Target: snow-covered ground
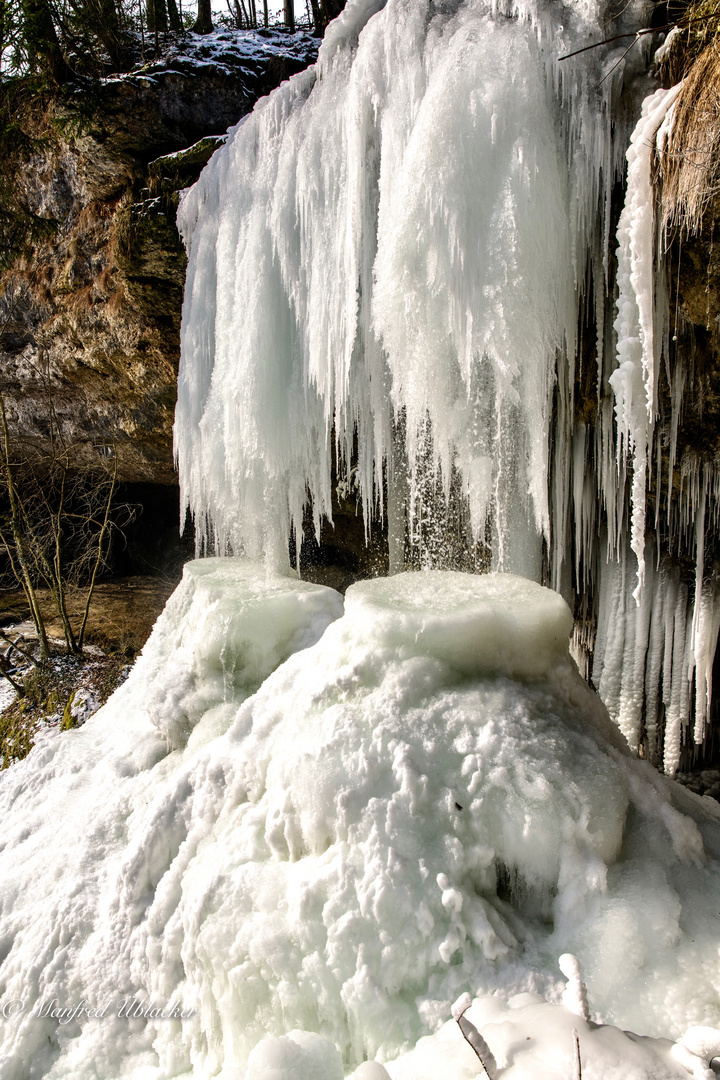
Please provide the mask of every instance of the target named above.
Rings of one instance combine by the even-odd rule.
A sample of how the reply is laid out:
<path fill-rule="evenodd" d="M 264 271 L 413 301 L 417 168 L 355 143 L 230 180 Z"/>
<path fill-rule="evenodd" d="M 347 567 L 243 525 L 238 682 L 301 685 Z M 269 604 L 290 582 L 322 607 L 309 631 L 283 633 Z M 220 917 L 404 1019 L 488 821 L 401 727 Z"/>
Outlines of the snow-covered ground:
<path fill-rule="evenodd" d="M 211 69 L 226 76 L 254 76 L 266 69 L 269 60 L 291 57 L 308 64 L 314 62 L 317 52 L 319 41 L 308 33 L 299 31 L 292 35 L 281 29 L 237 30 L 221 27 L 208 34 L 167 34 L 161 55 L 128 72 L 111 76 L 103 80 L 106 84 L 136 79 L 149 79 L 172 72 L 191 74 Z"/>

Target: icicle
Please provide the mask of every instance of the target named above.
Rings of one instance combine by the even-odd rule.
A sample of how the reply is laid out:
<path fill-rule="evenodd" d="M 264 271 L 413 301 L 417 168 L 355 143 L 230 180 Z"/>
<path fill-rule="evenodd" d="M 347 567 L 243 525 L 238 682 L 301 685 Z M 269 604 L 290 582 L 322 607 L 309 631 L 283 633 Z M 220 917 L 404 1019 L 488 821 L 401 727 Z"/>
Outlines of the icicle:
<path fill-rule="evenodd" d="M 660 734 L 658 720 L 661 684 L 661 678 L 665 648 L 667 589 L 668 575 L 672 572 L 663 563 L 655 576 L 655 583 L 652 602 L 652 611 L 644 680 L 645 692 L 645 730 L 647 742 L 647 755 L 652 764 L 658 764 L 660 757 Z"/>
<path fill-rule="evenodd" d="M 581 586 L 581 575 L 580 570 L 582 557 L 585 550 L 584 523 L 584 514 L 585 504 L 584 499 L 586 467 L 586 424 L 580 424 L 576 427 L 573 448 L 573 505 L 575 530 L 575 580 L 579 590 Z"/>
<path fill-rule="evenodd" d="M 615 396 L 619 463 L 631 455 L 633 468 L 631 502 L 632 509 L 631 546 L 638 561 L 637 586 L 633 595 L 639 605 L 645 573 L 645 515 L 648 457 L 651 451 L 657 400 L 657 382 L 654 299 L 655 245 L 654 199 L 651 171 L 656 136 L 681 87 L 677 86 L 669 90 L 658 90 L 643 102 L 642 116 L 632 135 L 628 158 L 628 186 L 625 204 L 618 227 L 618 314 L 615 324 L 617 335 L 617 367 L 610 380 Z"/>
<path fill-rule="evenodd" d="M 673 615 L 672 632 L 665 640 L 672 643 L 671 658 L 666 654 L 670 662 L 668 666 L 669 686 L 664 692 L 666 708 L 663 766 L 666 773 L 673 776 L 679 767 L 683 724 L 687 714 L 686 704 L 688 696 L 687 683 L 688 685 L 686 658 L 687 624 L 687 589 L 684 584 L 680 584 L 677 591 L 677 599 Z"/>
<path fill-rule="evenodd" d="M 705 738 L 707 722 L 712 701 L 712 668 L 720 627 L 720 606 L 717 585 L 714 581 L 703 586 L 697 609 L 697 624 L 694 628 L 693 653 L 691 663 L 695 673 L 695 703 L 696 707 L 694 733 L 695 745 L 701 745 Z"/>
<path fill-rule="evenodd" d="M 623 733 L 633 749 L 640 750 L 645 688 L 645 675 L 653 591 L 654 570 L 651 559 L 648 570 L 648 586 L 638 607 L 632 587 L 637 565 L 634 552 L 627 551 L 618 562 L 611 561 L 600 569 L 600 597 L 593 680 L 612 718 Z"/>
<path fill-rule="evenodd" d="M 694 525 L 695 529 L 696 550 L 695 555 L 695 594 L 692 624 L 692 647 L 694 652 L 695 640 L 699 624 L 702 593 L 702 585 L 704 573 L 705 551 L 705 526 L 706 508 L 710 471 L 708 465 L 704 462 L 702 470 L 702 489 L 699 496 Z"/>
<path fill-rule="evenodd" d="M 696 561 L 695 588 L 690 647 L 690 654 L 688 658 L 688 680 L 695 671 L 695 712 L 694 741 L 699 746 L 704 740 L 706 723 L 709 715 L 712 695 L 712 667 L 720 622 L 720 613 L 716 601 L 716 579 L 703 585 L 705 554 L 706 509 L 713 469 L 706 461 L 702 468 L 702 486 L 694 522 L 696 546 Z"/>

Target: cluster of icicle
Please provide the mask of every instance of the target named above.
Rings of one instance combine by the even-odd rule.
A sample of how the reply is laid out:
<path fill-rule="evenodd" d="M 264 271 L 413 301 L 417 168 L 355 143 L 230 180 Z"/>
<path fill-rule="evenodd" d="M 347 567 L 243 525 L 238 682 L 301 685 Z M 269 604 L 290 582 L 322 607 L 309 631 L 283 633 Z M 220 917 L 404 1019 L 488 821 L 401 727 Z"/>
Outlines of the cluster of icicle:
<path fill-rule="evenodd" d="M 608 709 L 634 749 L 644 742 L 648 755 L 672 775 L 680 765 L 682 745 L 689 732 L 696 747 L 704 742 L 712 697 L 712 669 L 720 624 L 720 591 L 715 576 L 704 579 L 706 530 L 717 531 L 720 473 L 713 463 L 688 454 L 681 463 L 679 496 L 672 498 L 673 474 L 676 468 L 677 430 L 686 373 L 682 357 L 677 357 L 671 374 L 668 356 L 667 296 L 662 275 L 662 235 L 656 219 L 652 169 L 655 155 L 664 151 L 672 126 L 674 105 L 683 84 L 669 90 L 659 89 L 646 98 L 628 150 L 627 194 L 618 227 L 617 365 L 609 379 L 615 397 L 616 463 L 620 473 L 631 459 L 630 536 L 623 535 L 621 526 L 624 504 L 616 503 L 615 524 L 616 553 L 600 570 L 598 629 L 593 661 L 593 679 Z M 672 388 L 667 474 L 663 476 L 661 432 L 657 431 L 659 366 L 665 361 L 667 382 Z M 678 566 L 659 556 L 661 534 L 670 548 L 695 554 L 695 590 L 682 581 Z M 651 487 L 655 495 L 655 542 L 648 539 L 646 500 Z M 661 492 L 667 492 L 667 519 L 661 523 Z"/>
<path fill-rule="evenodd" d="M 354 461 L 353 480 L 368 524 L 386 512 L 383 490 L 393 499 L 397 456 L 407 459 L 410 533 L 427 509 L 423 491 L 428 469 L 445 489 L 455 477 L 467 501 L 473 537 L 481 540 L 492 523 L 496 566 L 531 570 L 539 561 L 542 538 L 550 543 L 549 436 L 558 355 L 569 387 L 573 385 L 578 301 L 591 262 L 600 304 L 605 291 L 603 244 L 610 189 L 622 164 L 610 137 L 609 112 L 617 75 L 598 87 L 584 64 L 557 65 L 557 55 L 598 35 L 597 12 L 584 3 L 559 6 L 468 0 L 448 7 L 421 0 L 357 0 L 351 3 L 326 35 L 317 65 L 259 104 L 183 201 L 178 218 L 189 253 L 175 445 L 184 499 L 218 546 L 287 561 L 287 534 L 302 531 L 303 509 L 310 500 L 318 529 L 321 516 L 331 517 L 331 462 L 337 446 L 341 474 Z M 393 432 L 402 423 L 406 444 L 393 455 Z"/>
<path fill-rule="evenodd" d="M 288 535 L 302 539 L 303 515 L 311 507 L 316 533 L 323 517 L 332 518 L 332 472 L 355 489 L 367 526 L 388 517 L 392 569 L 402 569 L 406 531 L 425 565 L 442 565 L 443 535 L 431 527 L 436 510 L 453 490 L 464 508 L 468 546 L 491 544 L 493 567 L 548 580 L 567 596 L 599 597 L 599 613 L 590 610 L 578 634 L 586 646 L 599 616 L 594 678 L 613 716 L 635 747 L 655 733 L 661 702 L 666 715 L 665 768 L 678 767 L 681 727 L 689 716 L 691 671 L 695 670 L 698 739 L 707 717 L 717 618 L 713 589 L 702 583 L 702 550 L 694 602 L 671 569 L 650 568 L 645 557 L 645 492 L 652 472 L 661 309 L 653 300 L 656 259 L 650 176 L 651 149 L 666 129 L 674 91 L 651 97 L 631 145 L 628 201 L 620 225 L 618 351 L 607 314 L 611 279 L 610 196 L 623 171 L 629 133 L 612 113 L 629 61 L 608 50 L 557 60 L 602 36 L 602 3 L 467 0 L 447 6 L 423 0 L 352 0 L 326 34 L 317 64 L 262 101 L 237 129 L 181 203 L 178 220 L 189 253 L 175 437 L 183 503 L 192 509 L 201 546 L 265 556 L 273 565 L 286 564 Z M 578 422 L 574 390 L 581 377 L 578 325 L 594 324 L 598 419 Z M 685 526 L 702 549 L 702 519 L 716 479 L 704 473 L 698 484 L 687 483 Z M 630 528 L 625 506 L 631 476 Z"/>

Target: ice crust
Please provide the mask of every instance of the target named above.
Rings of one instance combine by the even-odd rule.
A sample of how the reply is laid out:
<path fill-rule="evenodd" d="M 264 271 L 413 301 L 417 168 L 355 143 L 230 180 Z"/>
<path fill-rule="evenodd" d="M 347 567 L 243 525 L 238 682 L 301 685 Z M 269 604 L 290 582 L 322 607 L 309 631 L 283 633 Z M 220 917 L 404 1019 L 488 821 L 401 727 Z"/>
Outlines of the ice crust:
<path fill-rule="evenodd" d="M 714 803 L 691 796 L 628 754 L 625 742 L 568 657 L 569 612 L 556 594 L 510 575 L 406 574 L 350 587 L 343 616 L 339 594 L 230 559 L 191 564 L 127 682 L 82 728 L 46 741 L 0 778 L 0 1001 L 105 1003 L 127 997 L 164 1004 L 176 999 L 198 1013 L 185 1021 L 116 1017 L 68 1023 L 23 1014 L 2 1022 L 2 1079 L 209 1076 L 255 1080 L 338 1079 L 367 1058 L 385 1061 L 393 1080 L 425 1078 L 437 1051 L 417 1040 L 445 1022 L 458 995 L 536 991 L 557 1001 L 563 987 L 556 958 L 567 951 L 580 960 L 594 1016 L 652 1035 L 678 1036 L 690 1025 L 718 1024 L 718 916 L 710 900 L 720 884 L 720 828 Z M 474 1076 L 461 1047 L 445 1075 Z M 501 1024 L 503 1043 L 478 1026 L 497 1058 L 513 1033 Z M 519 1060 L 498 1076 L 536 1077 Z M 199 694 L 194 679 L 210 670 L 212 692 Z M 628 1080 L 619 1064 L 594 1073 Z M 644 1066 L 637 1077 L 677 1076 Z"/>

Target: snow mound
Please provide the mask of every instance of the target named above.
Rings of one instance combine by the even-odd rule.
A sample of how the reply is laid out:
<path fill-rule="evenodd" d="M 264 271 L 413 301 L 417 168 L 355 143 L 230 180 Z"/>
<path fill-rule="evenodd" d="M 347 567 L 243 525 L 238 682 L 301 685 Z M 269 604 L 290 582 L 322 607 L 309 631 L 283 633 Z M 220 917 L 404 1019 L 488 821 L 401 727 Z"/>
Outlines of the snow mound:
<path fill-rule="evenodd" d="M 548 1080 L 576 1076 L 576 1034 L 583 1080 L 687 1080 L 688 1074 L 672 1057 L 670 1041 L 640 1037 L 611 1026 L 587 1023 L 564 1007 L 547 1003 L 538 994 L 524 993 L 510 999 L 507 1004 L 496 997 L 486 996 L 476 999 L 465 1015 L 480 1031 L 498 1061 L 497 1080 Z M 449 1021 L 434 1036 L 422 1039 L 412 1051 L 385 1066 L 392 1080 L 437 1080 L 439 1074 L 465 1080 L 482 1075 L 478 1060 L 463 1039 L 456 1024 Z"/>
<path fill-rule="evenodd" d="M 690 1025 L 717 1026 L 720 1016 L 717 961 L 720 830 L 712 808 L 633 758 L 561 644 L 571 617 L 556 594 L 511 575 L 409 574 L 350 587 L 343 617 L 338 594 L 231 559 L 192 563 L 127 683 L 83 727 L 44 743 L 0 779 L 0 1008 L 17 1001 L 2 1028 L 3 1078 L 218 1075 L 248 1080 L 339 1076 L 367 1059 L 390 1062 L 447 1021 L 458 995 L 535 991 L 557 1001 L 563 989 L 556 957 L 571 952 L 583 966 L 592 1015 L 655 1035 L 678 1035 Z M 524 1077 L 510 1035 L 500 1044 L 472 1011 L 468 1014 L 500 1063 L 498 1077 Z M 425 1042 L 388 1070 L 394 1080 L 429 1077 Z M 51 1001 L 104 1012 L 61 1020 L 36 1010 Z M 442 1073 L 455 1080 L 471 1074 L 464 1043 L 465 1064 L 451 1055 Z M 645 1065 L 645 1072 L 607 1068 L 604 1077 L 677 1076 Z M 379 1064 L 365 1065 L 365 1080 L 382 1077 Z M 568 1013 L 584 1044 L 584 1018 Z M 176 1002 L 186 1016 L 159 1016 Z"/>

